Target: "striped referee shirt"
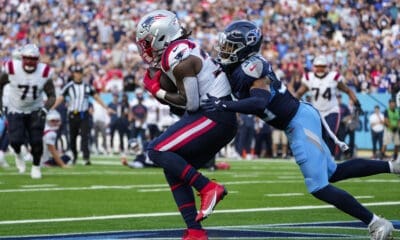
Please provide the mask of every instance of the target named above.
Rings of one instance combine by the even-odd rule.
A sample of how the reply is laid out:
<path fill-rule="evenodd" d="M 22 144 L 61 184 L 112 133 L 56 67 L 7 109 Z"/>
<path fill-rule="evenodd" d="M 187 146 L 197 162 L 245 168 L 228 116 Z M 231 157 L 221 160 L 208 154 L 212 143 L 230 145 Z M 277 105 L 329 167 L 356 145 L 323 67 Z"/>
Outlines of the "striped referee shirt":
<path fill-rule="evenodd" d="M 86 83 L 76 83 L 73 81 L 71 81 L 65 85 L 61 91 L 61 95 L 66 99 L 68 98 L 69 103 L 68 110 L 71 112 L 81 112 L 88 111 L 89 107 L 89 97 L 95 95 L 96 91 L 93 86 L 90 85 Z"/>

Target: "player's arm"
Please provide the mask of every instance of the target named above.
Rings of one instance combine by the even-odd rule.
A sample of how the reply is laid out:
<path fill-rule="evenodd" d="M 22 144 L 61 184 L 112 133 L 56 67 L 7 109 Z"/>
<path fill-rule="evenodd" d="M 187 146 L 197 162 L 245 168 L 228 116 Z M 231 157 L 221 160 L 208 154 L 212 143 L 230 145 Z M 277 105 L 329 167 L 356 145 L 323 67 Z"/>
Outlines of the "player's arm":
<path fill-rule="evenodd" d="M 57 165 L 63 168 L 67 167 L 66 166 L 65 164 L 60 157 L 60 156 L 55 146 L 51 144 L 46 144 L 47 147 L 51 155 L 55 161 Z"/>
<path fill-rule="evenodd" d="M 298 90 L 293 93 L 293 96 L 298 99 L 301 99 L 304 94 L 309 91 L 309 89 L 307 85 L 306 86 L 306 81 L 308 81 L 309 77 L 308 73 L 304 73 L 301 80 L 301 84 Z"/>
<path fill-rule="evenodd" d="M 161 75 L 163 74 L 161 69 L 159 68 L 149 68 L 147 70 L 143 80 L 145 89 L 151 93 L 160 103 L 172 106 L 179 108 L 184 109 L 186 104 L 186 98 L 184 93 L 179 91 L 175 92 L 170 92 L 166 90 L 161 88 L 160 80 L 162 76 Z"/>
<path fill-rule="evenodd" d="M 206 104 L 202 106 L 207 110 L 212 110 L 210 111 L 218 110 L 222 110 L 247 114 L 262 114 L 269 103 L 271 95 L 269 91 L 269 84 L 271 80 L 267 77 L 264 78 L 256 80 L 253 82 L 249 92 L 250 96 L 246 98 L 235 101 L 220 100 L 215 97 L 209 96 L 209 99 L 202 102 Z"/>
<path fill-rule="evenodd" d="M 352 102 L 356 104 L 357 101 L 358 103 L 358 100 L 355 94 L 343 81 L 339 81 L 337 87 L 339 90 L 345 92 L 349 97 L 352 101 Z"/>
<path fill-rule="evenodd" d="M 43 89 L 47 96 L 47 101 L 45 102 L 45 106 L 46 110 L 50 110 L 56 101 L 56 99 L 55 88 L 52 80 L 50 78 L 45 84 Z"/>
<path fill-rule="evenodd" d="M 301 98 L 305 93 L 309 91 L 308 87 L 304 84 L 301 84 L 301 85 L 297 91 L 293 94 L 297 99 L 301 99 Z"/>
<path fill-rule="evenodd" d="M 174 68 L 173 72 L 176 82 L 177 87 L 182 99 L 185 99 L 186 104 L 186 110 L 190 111 L 194 111 L 198 110 L 200 106 L 199 89 L 198 83 L 197 74 L 201 70 L 202 66 L 202 61 L 197 57 L 192 55 L 187 58 L 181 62 Z"/>
<path fill-rule="evenodd" d="M 2 103 L 3 95 L 3 90 L 5 85 L 9 83 L 9 81 L 8 74 L 4 72 L 0 72 L 0 111 L 3 107 L 3 101 Z"/>

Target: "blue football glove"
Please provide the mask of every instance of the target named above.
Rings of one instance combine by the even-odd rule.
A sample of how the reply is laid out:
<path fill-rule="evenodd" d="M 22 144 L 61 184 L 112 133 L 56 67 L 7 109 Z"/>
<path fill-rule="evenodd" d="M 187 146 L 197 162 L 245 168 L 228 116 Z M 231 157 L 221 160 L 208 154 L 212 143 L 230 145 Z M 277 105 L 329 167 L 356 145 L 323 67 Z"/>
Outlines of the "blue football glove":
<path fill-rule="evenodd" d="M 208 99 L 202 100 L 202 104 L 201 105 L 202 109 L 203 109 L 208 112 L 217 111 L 222 111 L 226 110 L 226 105 L 224 100 L 219 99 L 216 97 L 212 96 L 209 94 L 207 94 Z"/>

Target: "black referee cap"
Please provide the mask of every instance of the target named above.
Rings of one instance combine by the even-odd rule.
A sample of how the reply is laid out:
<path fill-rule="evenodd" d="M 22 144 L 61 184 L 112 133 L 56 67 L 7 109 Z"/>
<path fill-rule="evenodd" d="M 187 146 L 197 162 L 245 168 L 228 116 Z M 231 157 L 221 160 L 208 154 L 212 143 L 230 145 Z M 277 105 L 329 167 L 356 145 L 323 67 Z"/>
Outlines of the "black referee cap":
<path fill-rule="evenodd" d="M 70 66 L 70 71 L 73 72 L 77 72 L 82 73 L 83 71 L 83 67 L 81 65 L 75 64 Z"/>

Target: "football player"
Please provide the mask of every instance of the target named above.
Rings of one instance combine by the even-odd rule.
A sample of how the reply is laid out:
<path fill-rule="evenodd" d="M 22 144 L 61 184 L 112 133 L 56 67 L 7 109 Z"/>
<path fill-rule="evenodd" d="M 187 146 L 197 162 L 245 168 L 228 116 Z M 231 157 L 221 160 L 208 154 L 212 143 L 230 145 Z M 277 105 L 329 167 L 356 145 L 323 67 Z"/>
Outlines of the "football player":
<path fill-rule="evenodd" d="M 16 155 L 16 165 L 20 173 L 24 173 L 26 168 L 21 151 L 21 146 L 25 143 L 27 137 L 31 148 L 31 152 L 33 156 L 33 163 L 30 176 L 34 179 L 38 179 L 42 177 L 40 169 L 40 159 L 43 151 L 42 136 L 45 123 L 45 117 L 48 109 L 52 106 L 55 101 L 55 89 L 51 78 L 52 70 L 48 64 L 39 62 L 40 54 L 38 47 L 34 44 L 28 44 L 19 49 L 20 59 L 12 59 L 4 63 L 3 70 L 0 76 L 0 100 L 2 100 L 3 90 L 4 86 L 9 83 L 8 101 L 7 110 L 7 116 L 9 131 L 9 141 Z M 47 100 L 44 105 L 43 91 L 47 96 Z M 2 107 L 2 102 L 0 101 L 0 110 Z"/>
<path fill-rule="evenodd" d="M 57 132 L 62 122 L 60 114 L 55 110 L 50 110 L 46 117 L 46 121 L 45 128 L 43 134 L 43 148 L 44 148 L 41 160 L 41 163 L 46 166 L 58 166 L 62 168 L 66 168 L 68 163 L 73 159 L 67 155 L 60 155 L 56 147 Z"/>
<path fill-rule="evenodd" d="M 148 144 L 147 150 L 149 158 L 156 164 L 164 169 L 165 176 L 179 210 L 187 226 L 183 239 L 187 240 L 192 239 L 203 240 L 208 239 L 206 232 L 199 223 L 208 216 L 219 202 L 228 193 L 224 186 L 211 180 L 197 170 L 217 154 L 220 149 L 232 140 L 237 130 L 236 121 L 236 114 L 232 112 L 216 113 L 207 113 L 200 108 L 201 99 L 207 99 L 206 92 L 210 93 L 221 99 L 230 99 L 231 90 L 226 76 L 212 58 L 194 42 L 188 39 L 188 34 L 181 26 L 175 14 L 165 10 L 157 10 L 147 14 L 141 18 L 137 26 L 136 37 L 142 58 L 153 67 L 162 68 L 153 74 L 148 70 L 145 75 L 144 82 L 145 87 L 152 95 L 157 97 L 160 101 L 167 102 L 176 106 L 181 105 L 186 111 L 181 118 Z M 168 92 L 160 87 L 160 78 L 163 71 L 177 86 L 178 92 Z M 200 193 L 201 203 L 199 212 L 197 212 L 193 188 Z"/>
<path fill-rule="evenodd" d="M 361 105 L 353 91 L 345 84 L 343 76 L 339 72 L 333 71 L 328 71 L 328 62 L 325 56 L 321 55 L 314 58 L 313 64 L 314 72 L 312 73 L 307 72 L 303 75 L 300 88 L 296 91 L 295 96 L 300 99 L 306 92 L 310 91 L 311 98 L 311 102 L 316 109 L 318 109 L 322 117 L 325 118 L 326 122 L 329 126 L 332 132 L 336 134 L 338 130 L 340 121 L 340 111 L 337 98 L 338 90 L 345 92 L 350 98 L 359 114 L 362 113 Z M 333 140 L 326 135 L 325 139 L 333 157 L 339 150 Z"/>
<path fill-rule="evenodd" d="M 327 146 L 322 137 L 322 127 L 320 114 L 314 107 L 307 103 L 301 102 L 290 93 L 285 86 L 276 76 L 270 64 L 259 53 L 262 40 L 261 29 L 251 22 L 247 21 L 234 21 L 225 28 L 220 34 L 217 47 L 218 55 L 217 60 L 221 63 L 229 78 L 233 94 L 237 97 L 238 101 L 221 100 L 211 96 L 203 102 L 203 108 L 211 112 L 222 112 L 229 111 L 256 115 L 274 127 L 285 131 L 294 157 L 304 177 L 308 191 L 316 198 L 333 205 L 342 211 L 360 220 L 368 225 L 372 239 L 388 239 L 393 229 L 392 223 L 385 219 L 377 216 L 367 209 L 348 193 L 332 185 L 331 183 L 350 178 L 368 176 L 380 173 L 393 173 L 400 174 L 400 163 L 378 161 L 363 159 L 353 159 L 337 165 L 333 159 Z"/>

